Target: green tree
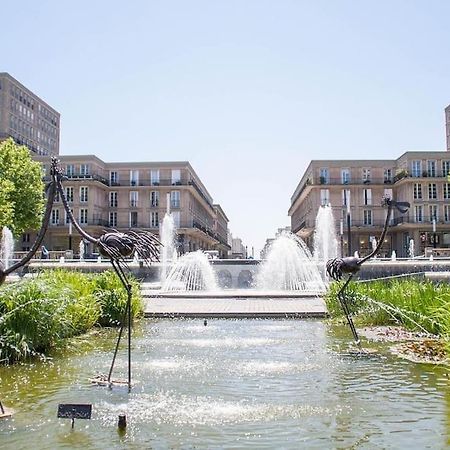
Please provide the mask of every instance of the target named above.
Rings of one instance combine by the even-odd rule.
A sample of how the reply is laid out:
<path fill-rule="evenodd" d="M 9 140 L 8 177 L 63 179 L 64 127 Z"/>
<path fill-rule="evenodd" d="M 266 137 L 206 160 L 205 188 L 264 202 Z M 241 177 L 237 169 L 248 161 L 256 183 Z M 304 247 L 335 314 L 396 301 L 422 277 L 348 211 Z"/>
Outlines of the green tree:
<path fill-rule="evenodd" d="M 0 143 L 0 229 L 7 226 L 16 237 L 28 229 L 38 229 L 41 223 L 44 205 L 44 184 L 42 180 L 42 169 L 40 163 L 32 161 L 29 150 L 24 146 L 16 145 L 12 138 Z"/>

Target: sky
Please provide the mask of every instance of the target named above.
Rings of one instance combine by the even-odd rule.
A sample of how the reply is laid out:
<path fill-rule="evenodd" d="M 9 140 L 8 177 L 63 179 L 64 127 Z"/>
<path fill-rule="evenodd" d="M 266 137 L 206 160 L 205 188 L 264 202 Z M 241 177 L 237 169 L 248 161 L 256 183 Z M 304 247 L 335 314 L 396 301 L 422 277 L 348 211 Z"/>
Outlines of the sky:
<path fill-rule="evenodd" d="M 94 154 L 106 161 L 189 161 L 214 199 L 227 212 L 231 232 L 257 253 L 278 228 L 291 224 L 287 213 L 294 190 L 311 159 L 394 159 L 407 150 L 445 150 L 444 108 L 450 103 L 450 2 L 405 0 L 375 1 L 204 0 L 174 1 L 131 0 L 19 1 L 2 3 L 0 71 L 8 72 L 61 113 L 61 154 Z"/>

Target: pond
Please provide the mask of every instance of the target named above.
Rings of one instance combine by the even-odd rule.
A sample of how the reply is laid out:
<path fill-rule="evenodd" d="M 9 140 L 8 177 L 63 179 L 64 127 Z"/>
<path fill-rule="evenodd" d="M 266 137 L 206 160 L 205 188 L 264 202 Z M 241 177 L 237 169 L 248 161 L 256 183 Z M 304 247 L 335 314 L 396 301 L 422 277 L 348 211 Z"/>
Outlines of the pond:
<path fill-rule="evenodd" d="M 444 448 L 450 444 L 450 395 L 448 368 L 415 364 L 390 355 L 386 348 L 377 344 L 378 357 L 358 358 L 346 354 L 352 337 L 347 329 L 318 321 L 272 320 L 209 320 L 205 327 L 202 320 L 145 320 L 138 325 L 133 336 L 133 388 L 130 394 L 123 387 L 107 388 L 89 385 L 89 378 L 108 371 L 117 332 L 106 330 L 73 341 L 71 350 L 46 361 L 0 368 L 0 399 L 16 412 L 12 419 L 0 421 L 1 448 L 72 448 L 95 449 L 129 448 L 133 449 L 200 448 L 296 449 L 301 448 Z M 77 420 L 73 431 L 69 420 L 56 419 L 58 403 L 93 403 L 92 420 Z M 126 350 L 122 347 L 114 376 L 126 378 Z M 117 416 L 126 412 L 128 425 L 125 435 L 117 431 Z"/>

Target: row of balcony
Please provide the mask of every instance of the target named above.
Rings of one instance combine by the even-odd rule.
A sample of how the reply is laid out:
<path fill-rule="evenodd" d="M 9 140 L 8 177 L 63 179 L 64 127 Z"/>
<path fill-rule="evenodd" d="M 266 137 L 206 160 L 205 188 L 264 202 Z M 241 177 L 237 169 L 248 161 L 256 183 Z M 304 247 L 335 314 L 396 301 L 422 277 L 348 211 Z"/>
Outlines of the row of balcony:
<path fill-rule="evenodd" d="M 431 216 L 424 216 L 420 217 L 410 216 L 400 216 L 390 220 L 389 226 L 394 226 L 402 224 L 412 224 L 419 225 L 432 226 L 434 218 L 436 225 L 445 225 L 450 226 L 450 217 L 446 218 L 435 218 Z M 369 223 L 362 220 L 362 221 L 351 220 L 351 227 L 365 227 L 380 228 L 384 227 L 385 220 L 380 220 L 374 221 L 374 220 Z M 302 229 L 310 229 L 315 227 L 315 222 L 311 221 L 304 221 L 295 229 L 294 233 Z M 339 229 L 340 227 L 340 221 L 336 221 L 336 228 Z M 346 228 L 346 222 L 344 219 L 343 224 L 344 228 Z"/>
<path fill-rule="evenodd" d="M 145 223 L 141 220 L 137 220 L 136 222 L 131 221 L 122 221 L 111 223 L 107 220 L 103 219 L 88 219 L 88 222 L 81 225 L 82 227 L 97 226 L 105 228 L 130 229 L 134 228 L 141 229 L 151 229 L 156 231 L 159 230 L 159 222 L 152 224 Z M 218 241 L 223 245 L 228 246 L 227 240 L 209 228 L 194 220 L 190 220 L 176 224 L 177 229 L 195 228 L 203 232 Z M 69 227 L 68 223 L 61 222 L 55 223 L 50 223 L 51 228 L 56 228 Z"/>
<path fill-rule="evenodd" d="M 132 180 L 128 180 L 125 182 L 118 182 L 110 181 L 103 177 L 95 173 L 91 174 L 76 174 L 64 175 L 68 180 L 75 181 L 80 181 L 89 180 L 98 181 L 107 186 L 112 187 L 143 187 L 148 186 L 152 187 L 182 186 L 192 186 L 213 211 L 214 209 L 210 201 L 195 181 L 193 180 L 182 179 L 178 181 L 173 181 L 170 179 L 161 179 L 157 181 L 153 181 L 148 179 Z M 50 176 L 44 176 L 44 182 L 50 182 L 51 180 Z"/>

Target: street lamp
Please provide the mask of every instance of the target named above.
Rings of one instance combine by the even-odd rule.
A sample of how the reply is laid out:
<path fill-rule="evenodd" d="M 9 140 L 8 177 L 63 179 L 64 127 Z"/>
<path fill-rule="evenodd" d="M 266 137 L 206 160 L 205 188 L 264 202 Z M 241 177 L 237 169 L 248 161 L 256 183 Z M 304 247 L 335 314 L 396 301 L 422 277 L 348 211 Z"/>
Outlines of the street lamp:
<path fill-rule="evenodd" d="M 350 190 L 346 190 L 346 200 L 347 212 L 346 216 L 347 222 L 347 230 L 348 250 L 348 256 L 351 256 L 352 254 L 351 232 L 351 226 L 350 205 Z"/>
<path fill-rule="evenodd" d="M 436 240 L 436 220 L 434 217 L 432 222 L 433 234 L 433 248 L 436 248 L 437 245 Z"/>

